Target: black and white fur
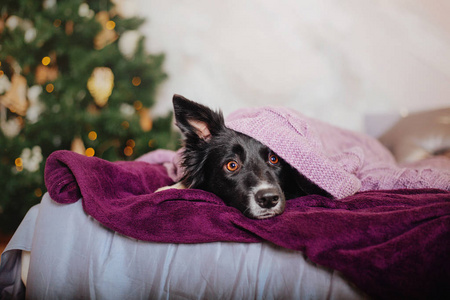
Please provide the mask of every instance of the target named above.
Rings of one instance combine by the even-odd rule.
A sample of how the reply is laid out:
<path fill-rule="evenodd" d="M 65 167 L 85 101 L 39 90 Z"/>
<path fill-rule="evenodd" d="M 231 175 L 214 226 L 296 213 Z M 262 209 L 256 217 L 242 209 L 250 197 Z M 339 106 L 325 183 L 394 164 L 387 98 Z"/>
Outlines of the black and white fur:
<path fill-rule="evenodd" d="M 185 172 L 180 182 L 173 187 L 180 188 L 194 188 L 212 192 L 221 198 L 228 205 L 236 208 L 249 218 L 264 219 L 281 214 L 285 208 L 286 199 L 312 193 L 328 194 L 310 182 L 263 144 L 248 136 L 226 127 L 222 113 L 213 111 L 207 107 L 174 94 L 173 102 L 176 124 L 182 132 L 184 149 L 182 156 L 182 162 Z"/>

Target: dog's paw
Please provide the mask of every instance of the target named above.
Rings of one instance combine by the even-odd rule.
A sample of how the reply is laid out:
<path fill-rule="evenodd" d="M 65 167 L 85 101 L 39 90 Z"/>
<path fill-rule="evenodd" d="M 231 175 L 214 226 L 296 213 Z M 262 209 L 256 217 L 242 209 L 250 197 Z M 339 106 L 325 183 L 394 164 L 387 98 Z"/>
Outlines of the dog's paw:
<path fill-rule="evenodd" d="M 170 186 L 166 186 L 158 188 L 155 192 L 155 193 L 171 189 L 186 189 L 186 188 L 183 184 L 182 182 L 178 182 Z"/>

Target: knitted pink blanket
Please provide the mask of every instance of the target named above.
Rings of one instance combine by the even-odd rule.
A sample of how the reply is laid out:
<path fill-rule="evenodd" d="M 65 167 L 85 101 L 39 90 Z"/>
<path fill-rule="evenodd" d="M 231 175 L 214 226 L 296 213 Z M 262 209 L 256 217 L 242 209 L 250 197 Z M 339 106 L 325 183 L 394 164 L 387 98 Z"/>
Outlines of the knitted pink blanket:
<path fill-rule="evenodd" d="M 375 139 L 368 136 L 335 127 L 320 121 L 309 118 L 295 111 L 282 108 L 270 107 L 265 108 L 240 110 L 232 114 L 227 120 L 227 126 L 237 131 L 248 135 L 258 140 L 270 148 L 309 179 L 338 199 L 342 199 L 359 191 L 378 190 L 387 190 L 407 188 L 434 188 L 450 190 L 450 160 L 446 158 L 439 159 L 439 170 L 434 163 L 432 168 L 426 164 L 420 168 L 412 166 L 398 166 L 390 152 Z"/>
<path fill-rule="evenodd" d="M 443 157 L 438 157 L 410 165 L 398 165 L 393 156 L 378 140 L 366 135 L 339 128 L 315 119 L 309 118 L 295 111 L 277 107 L 264 107 L 257 109 L 244 109 L 236 111 L 226 119 L 226 124 L 229 128 L 253 137 L 270 148 L 301 173 L 337 199 L 342 199 L 360 191 L 432 188 L 450 190 L 450 159 Z M 156 151 L 137 159 L 151 163 L 164 163 L 172 179 L 176 182 L 181 178 L 183 171 L 180 167 L 180 153 L 175 154 L 165 151 Z"/>

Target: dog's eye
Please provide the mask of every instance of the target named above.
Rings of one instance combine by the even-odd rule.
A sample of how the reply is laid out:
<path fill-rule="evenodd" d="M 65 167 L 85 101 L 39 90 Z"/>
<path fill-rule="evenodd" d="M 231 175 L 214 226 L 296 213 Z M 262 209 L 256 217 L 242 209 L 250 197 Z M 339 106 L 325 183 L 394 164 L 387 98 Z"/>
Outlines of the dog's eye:
<path fill-rule="evenodd" d="M 225 166 L 226 170 L 230 171 L 231 172 L 235 172 L 237 169 L 238 171 L 239 165 L 236 161 L 232 160 L 233 161 L 229 161 Z"/>
<path fill-rule="evenodd" d="M 279 163 L 279 159 L 278 156 L 272 153 L 269 156 L 269 162 L 274 165 L 277 165 Z"/>

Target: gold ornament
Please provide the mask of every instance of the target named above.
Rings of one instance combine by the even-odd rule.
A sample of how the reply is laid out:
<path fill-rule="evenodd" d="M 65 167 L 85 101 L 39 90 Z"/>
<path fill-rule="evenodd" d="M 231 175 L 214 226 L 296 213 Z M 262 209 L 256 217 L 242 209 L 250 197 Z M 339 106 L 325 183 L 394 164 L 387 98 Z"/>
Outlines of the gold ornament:
<path fill-rule="evenodd" d="M 46 83 L 47 82 L 56 80 L 58 76 L 58 69 L 56 66 L 50 67 L 42 65 L 40 65 L 36 68 L 35 77 L 35 82 L 40 85 L 42 85 Z"/>
<path fill-rule="evenodd" d="M 150 110 L 146 108 L 143 108 L 139 110 L 140 120 L 140 125 L 143 131 L 146 132 L 150 131 L 152 128 L 152 120 L 150 116 Z"/>
<path fill-rule="evenodd" d="M 38 65 L 35 72 L 35 82 L 40 85 L 53 81 L 57 79 L 59 74 L 58 68 L 56 62 L 57 59 L 56 52 L 52 51 L 49 55 L 50 56 L 46 56 L 41 59 L 41 64 Z"/>
<path fill-rule="evenodd" d="M 71 151 L 72 151 L 79 154 L 85 155 L 86 151 L 86 149 L 82 140 L 80 137 L 75 137 L 72 142 L 71 145 Z"/>
<path fill-rule="evenodd" d="M 2 96 L 0 96 L 0 104 L 1 104 L 8 108 L 13 112 L 18 114 L 22 116 L 25 116 L 28 106 L 28 102 L 26 97 L 27 91 L 27 82 L 26 78 L 18 74 L 14 74 L 11 79 L 11 88 Z"/>
<path fill-rule="evenodd" d="M 95 17 L 97 21 L 98 22 L 102 25 L 102 29 L 97 35 L 94 39 L 94 48 L 98 50 L 102 49 L 107 45 L 113 43 L 118 38 L 118 34 L 116 33 L 114 29 L 115 27 L 115 23 L 108 18 L 110 18 L 108 12 L 104 11 L 102 11 L 97 13 Z"/>
<path fill-rule="evenodd" d="M 98 67 L 93 70 L 90 78 L 89 78 L 87 83 L 87 87 L 95 102 L 98 106 L 102 107 L 106 104 L 114 86 L 114 75 L 111 69 L 106 67 Z"/>

